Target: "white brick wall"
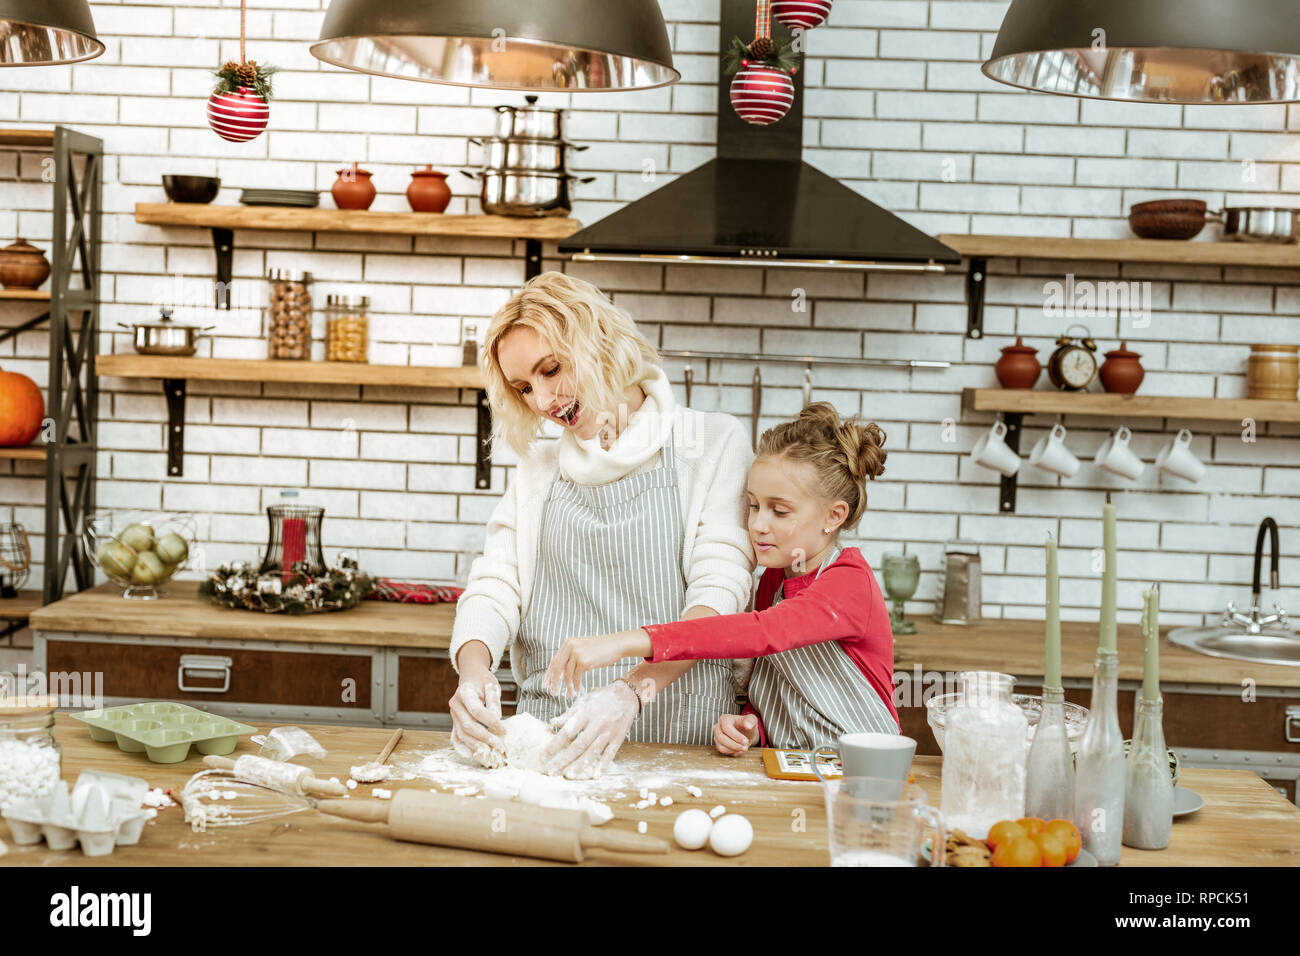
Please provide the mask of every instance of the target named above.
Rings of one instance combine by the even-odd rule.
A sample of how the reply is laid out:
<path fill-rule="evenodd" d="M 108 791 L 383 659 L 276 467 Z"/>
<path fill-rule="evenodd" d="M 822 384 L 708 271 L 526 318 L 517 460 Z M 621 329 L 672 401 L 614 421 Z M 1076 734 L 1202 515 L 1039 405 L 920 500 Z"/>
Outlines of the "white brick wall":
<path fill-rule="evenodd" d="M 1300 426 L 1263 425 L 1249 445 L 1234 422 L 1132 421 L 1135 448 L 1149 461 L 1180 425 L 1194 429 L 1194 450 L 1211 466 L 1199 486 L 1148 473 L 1132 484 L 1100 474 L 1089 460 L 1114 421 L 1067 418 L 1071 447 L 1086 461 L 1074 480 L 1025 471 L 1016 516 L 998 515 L 996 475 L 972 465 L 967 452 L 993 416 L 960 414 L 960 388 L 995 384 L 991 364 L 1010 336 L 1025 335 L 1044 357 L 1066 322 L 1044 316 L 1042 284 L 1070 270 L 1080 277 L 1152 280 L 1156 309 L 1150 329 L 1126 331 L 1149 371 L 1144 392 L 1216 396 L 1244 394 L 1243 361 L 1251 341 L 1300 342 L 1300 272 L 995 260 L 986 302 L 986 341 L 965 340 L 964 279 L 624 265 L 568 267 L 606 288 L 661 347 L 950 360 L 950 370 L 816 369 L 813 394 L 885 425 L 891 456 L 856 539 L 871 562 L 903 546 L 920 555 L 925 573 L 912 610 L 929 607 L 945 540 L 960 535 L 983 543 L 986 614 L 1025 618 L 1041 614 L 1040 543 L 1049 530 L 1061 540 L 1067 619 L 1094 617 L 1099 588 L 1090 567 L 1105 490 L 1119 492 L 1123 618 L 1135 621 L 1144 584 L 1162 579 L 1167 621 L 1199 622 L 1246 593 L 1256 522 L 1270 513 L 1282 524 L 1284 602 L 1300 608 Z M 311 269 L 315 292 L 370 295 L 374 361 L 458 364 L 461 323 L 484 321 L 522 279 L 521 244 L 503 240 L 242 232 L 236 237 L 235 296 L 244 311 L 214 314 L 207 306 L 213 252 L 205 231 L 136 225 L 133 204 L 163 198 L 157 180 L 166 171 L 221 175 L 225 204 L 244 186 L 330 187 L 338 169 L 356 158 L 375 173 L 378 209 L 403 210 L 410 168 L 428 162 L 452 170 L 478 157 L 466 136 L 491 133 L 493 105 L 518 96 L 365 76 L 323 66 L 306 52 L 323 16 L 324 0 L 267 0 L 249 12 L 249 56 L 281 65 L 269 134 L 244 145 L 223 143 L 204 124 L 210 65 L 237 54 L 238 10 L 231 0 L 92 3 L 106 56 L 78 67 L 2 72 L 0 118 L 5 126 L 67 124 L 106 138 L 103 352 L 131 348 L 116 322 L 149 319 L 157 296 L 183 276 L 199 291 L 187 320 L 218 324 L 209 355 L 259 356 L 267 268 Z M 1281 106 L 1213 108 L 1118 104 L 1018 93 L 979 74 L 1007 4 L 1004 0 L 838 0 L 827 25 L 808 34 L 805 158 L 926 231 L 1123 237 L 1130 203 L 1166 195 L 1294 203 L 1300 187 L 1299 111 Z M 327 508 L 326 548 L 357 548 L 372 572 L 409 579 L 450 580 L 482 541 L 483 525 L 516 459 L 498 452 L 491 492 L 474 490 L 472 393 L 338 387 L 191 382 L 183 479 L 165 479 L 164 402 L 155 383 L 103 379 L 99 505 L 197 511 L 207 562 L 256 558 L 264 542 L 263 509 L 287 486 Z M 662 0 L 684 83 L 644 94 L 544 96 L 545 105 L 570 107 L 570 137 L 592 145 L 573 165 L 599 178 L 578 192 L 575 216 L 590 223 L 712 156 L 717 2 Z M 40 182 L 39 155 L 0 151 L 0 239 L 20 234 L 47 244 L 49 187 Z M 22 520 L 42 561 L 41 470 L 31 462 L 0 463 L 0 520 Z M 749 417 L 751 365 L 696 366 L 695 406 Z M 766 366 L 763 427 L 799 409 L 801 368 Z M 43 332 L 0 343 L 2 367 L 45 381 Z M 452 175 L 453 211 L 477 211 L 473 182 Z M 1119 333 L 1114 316 L 1086 320 L 1107 349 Z M 31 307 L 0 302 L 0 324 L 20 323 Z M 1030 418 L 1021 443 L 1026 452 L 1051 423 Z M 808 309 L 791 311 L 792 288 L 804 288 Z M 644 161 L 654 162 L 656 183 L 641 181 Z M 546 268 L 564 268 L 548 243 Z M 682 362 L 666 363 L 680 385 Z"/>

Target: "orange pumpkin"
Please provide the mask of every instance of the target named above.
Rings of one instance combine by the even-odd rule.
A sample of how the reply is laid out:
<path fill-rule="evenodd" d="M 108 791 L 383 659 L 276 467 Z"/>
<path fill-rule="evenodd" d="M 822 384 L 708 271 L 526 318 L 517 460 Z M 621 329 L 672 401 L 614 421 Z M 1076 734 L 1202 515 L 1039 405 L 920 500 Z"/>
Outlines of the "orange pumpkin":
<path fill-rule="evenodd" d="M 40 431 L 45 412 L 44 400 L 41 391 L 34 381 L 24 374 L 0 371 L 0 447 L 27 446 Z"/>

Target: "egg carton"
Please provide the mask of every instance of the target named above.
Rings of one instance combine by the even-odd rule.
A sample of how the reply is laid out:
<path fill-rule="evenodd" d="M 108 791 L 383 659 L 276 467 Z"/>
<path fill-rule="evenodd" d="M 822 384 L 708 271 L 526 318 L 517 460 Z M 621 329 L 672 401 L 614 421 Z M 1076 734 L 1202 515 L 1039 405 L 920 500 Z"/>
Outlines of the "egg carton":
<path fill-rule="evenodd" d="M 50 850 L 59 851 L 70 849 L 78 843 L 86 856 L 110 855 L 116 846 L 134 845 L 139 842 L 145 823 L 157 812 L 140 806 L 149 785 L 139 778 L 94 771 L 83 771 L 70 793 L 66 781 L 60 780 L 53 793 L 45 797 L 14 804 L 1 815 L 8 823 L 12 838 L 17 845 L 34 845 L 44 839 Z"/>
<path fill-rule="evenodd" d="M 186 760 L 192 745 L 203 755 L 226 755 L 235 750 L 239 737 L 255 732 L 257 728 L 182 704 L 167 702 L 144 702 L 135 704 L 83 712 L 69 716 L 88 725 L 92 740 L 103 742 L 115 741 L 120 750 L 129 753 L 145 753 L 150 761 L 157 763 L 177 763 Z"/>

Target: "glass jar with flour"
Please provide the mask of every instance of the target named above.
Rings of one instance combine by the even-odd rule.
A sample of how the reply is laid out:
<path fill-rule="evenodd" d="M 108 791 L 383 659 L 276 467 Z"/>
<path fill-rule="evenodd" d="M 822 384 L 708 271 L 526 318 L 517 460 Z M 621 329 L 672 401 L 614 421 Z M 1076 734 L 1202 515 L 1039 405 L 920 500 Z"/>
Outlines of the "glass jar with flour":
<path fill-rule="evenodd" d="M 44 697 L 0 698 L 0 812 L 6 811 L 15 803 L 52 794 L 61 777 L 62 751 L 54 736 L 56 699 Z"/>

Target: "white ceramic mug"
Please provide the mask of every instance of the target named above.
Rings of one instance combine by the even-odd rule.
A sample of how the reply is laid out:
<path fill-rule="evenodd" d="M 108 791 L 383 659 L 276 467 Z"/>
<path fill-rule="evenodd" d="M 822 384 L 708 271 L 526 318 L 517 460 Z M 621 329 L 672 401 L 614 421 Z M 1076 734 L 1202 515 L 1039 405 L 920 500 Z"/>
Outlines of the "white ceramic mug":
<path fill-rule="evenodd" d="M 1162 449 L 1156 460 L 1156 467 L 1192 482 L 1199 481 L 1206 471 L 1206 466 L 1189 450 L 1193 434 L 1185 428 L 1180 430 L 1172 441 Z"/>
<path fill-rule="evenodd" d="M 1101 468 L 1124 477 L 1135 480 L 1141 476 L 1145 469 L 1145 463 L 1128 447 L 1132 436 L 1131 430 L 1126 426 L 1120 426 L 1112 435 L 1107 438 L 1098 451 L 1094 461 Z"/>
<path fill-rule="evenodd" d="M 990 430 L 978 439 L 972 451 L 972 458 L 975 463 L 999 472 L 1008 477 L 1016 475 L 1021 465 L 1021 457 L 1005 444 L 1007 429 L 1005 422 L 999 420 L 994 422 Z"/>
<path fill-rule="evenodd" d="M 1078 472 L 1080 465 L 1079 459 L 1065 447 L 1064 442 L 1067 431 L 1060 423 L 1054 425 L 1050 433 L 1039 440 L 1035 445 L 1030 455 L 1030 463 L 1038 468 L 1070 478 Z"/>

